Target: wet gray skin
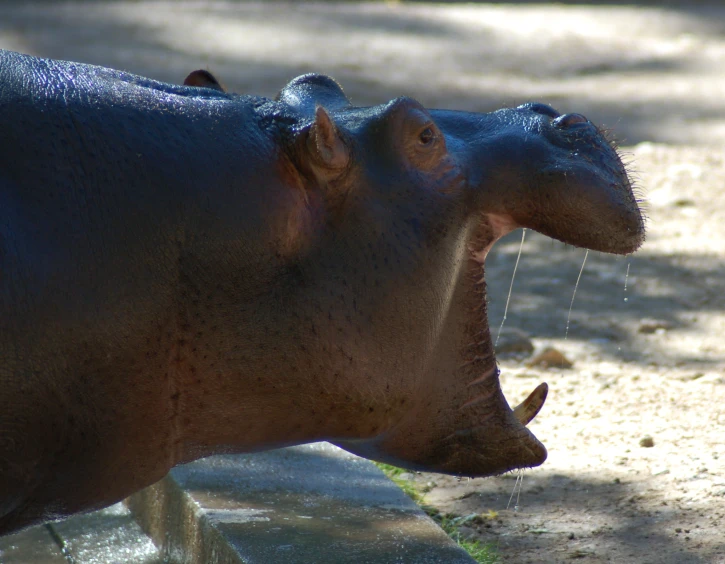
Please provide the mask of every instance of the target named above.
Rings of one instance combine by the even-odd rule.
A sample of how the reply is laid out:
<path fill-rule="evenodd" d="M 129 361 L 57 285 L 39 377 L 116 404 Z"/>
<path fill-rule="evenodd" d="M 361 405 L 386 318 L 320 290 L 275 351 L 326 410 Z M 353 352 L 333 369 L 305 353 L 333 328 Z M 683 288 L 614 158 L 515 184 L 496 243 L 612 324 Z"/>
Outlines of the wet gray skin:
<path fill-rule="evenodd" d="M 613 148 L 584 117 L 535 104 L 483 114 L 427 109 L 408 97 L 370 108 L 354 108 L 333 80 L 316 74 L 295 79 L 273 100 L 225 93 L 213 77 L 196 74 L 187 86 L 174 86 L 103 68 L 0 52 L 0 421 L 0 532 L 6 533 L 34 523 L 108 505 L 161 478 L 174 465 L 219 452 L 250 452 L 327 439 L 357 454 L 409 468 L 481 477 L 544 463 L 546 448 L 524 427 L 544 404 L 545 384 L 513 411 L 502 394 L 486 315 L 484 259 L 494 242 L 512 229 L 525 226 L 570 244 L 619 254 L 634 252 L 644 239 L 643 220 L 623 166 Z"/>

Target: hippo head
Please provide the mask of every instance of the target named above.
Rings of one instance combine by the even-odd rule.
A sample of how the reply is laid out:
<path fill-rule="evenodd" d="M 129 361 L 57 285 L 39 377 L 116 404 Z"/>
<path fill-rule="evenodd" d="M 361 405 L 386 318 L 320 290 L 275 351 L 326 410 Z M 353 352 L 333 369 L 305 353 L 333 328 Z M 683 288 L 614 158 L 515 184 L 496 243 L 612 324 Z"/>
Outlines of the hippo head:
<path fill-rule="evenodd" d="M 332 78 L 306 74 L 282 89 L 277 100 L 297 117 L 288 131 L 286 154 L 299 177 L 297 188 L 303 194 L 305 222 L 295 222 L 296 246 L 293 261 L 314 283 L 312 306 L 319 314 L 309 321 L 315 335 L 313 347 L 324 390 L 337 398 L 326 416 L 343 423 L 323 437 L 359 455 L 413 469 L 482 477 L 543 463 L 548 453 L 526 426 L 542 406 L 548 389 L 544 383 L 513 410 L 503 395 L 487 318 L 484 261 L 495 241 L 517 227 L 530 228 L 571 245 L 617 254 L 632 253 L 644 240 L 644 222 L 625 170 L 614 148 L 586 118 L 577 114 L 562 115 L 544 104 L 529 104 L 488 114 L 428 110 L 411 98 L 399 98 L 378 107 L 354 108 Z"/>
<path fill-rule="evenodd" d="M 542 406 L 548 389 L 543 383 L 513 410 L 503 395 L 487 317 L 484 266 L 486 255 L 496 240 L 517 227 L 530 228 L 571 245 L 617 254 L 632 253 L 644 240 L 644 222 L 625 170 L 614 148 L 586 118 L 577 114 L 562 115 L 544 104 L 528 104 L 487 114 L 432 110 L 405 96 L 375 107 L 354 107 L 334 79 L 312 74 L 294 79 L 273 101 L 263 102 L 257 110 L 270 135 L 281 140 L 278 165 L 288 190 L 276 218 L 277 253 L 286 269 L 285 312 L 295 320 L 296 341 L 278 362 L 280 374 L 290 370 L 305 381 L 304 399 L 296 398 L 291 405 L 309 423 L 286 443 L 326 439 L 356 454 L 408 468 L 471 476 L 485 476 L 542 464 L 548 453 L 526 426 Z"/>

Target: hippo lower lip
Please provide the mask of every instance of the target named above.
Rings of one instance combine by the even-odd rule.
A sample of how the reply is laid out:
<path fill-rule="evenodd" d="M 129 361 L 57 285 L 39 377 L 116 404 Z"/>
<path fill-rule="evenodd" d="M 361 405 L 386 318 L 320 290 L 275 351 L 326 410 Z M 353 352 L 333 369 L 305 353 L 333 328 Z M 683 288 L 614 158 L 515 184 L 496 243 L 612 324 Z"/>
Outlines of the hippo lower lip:
<path fill-rule="evenodd" d="M 508 403 L 501 389 L 499 378 L 500 374 L 495 362 L 495 355 L 479 354 L 473 359 L 474 363 L 494 364 L 467 385 L 467 389 L 472 390 L 488 385 L 487 389 L 464 402 L 460 409 L 464 411 L 478 407 L 487 414 L 478 418 L 476 426 L 457 431 L 454 435 L 459 442 L 465 437 L 471 437 L 472 441 L 478 432 L 490 433 L 492 428 L 500 429 L 502 448 L 508 449 L 503 466 L 491 469 L 491 473 L 499 473 L 514 469 L 537 466 L 543 463 L 547 457 L 546 448 L 527 427 L 543 407 L 548 393 L 548 384 L 540 383 L 526 398 L 513 408 Z M 482 275 L 485 269 L 485 259 L 490 249 L 499 238 L 515 227 L 509 220 L 489 215 L 487 223 L 491 227 L 493 241 L 481 252 L 476 253 L 471 248 L 472 267 L 474 271 L 480 268 Z M 482 309 L 480 334 L 485 335 L 486 347 L 492 347 L 487 313 L 485 283 L 480 285 Z"/>

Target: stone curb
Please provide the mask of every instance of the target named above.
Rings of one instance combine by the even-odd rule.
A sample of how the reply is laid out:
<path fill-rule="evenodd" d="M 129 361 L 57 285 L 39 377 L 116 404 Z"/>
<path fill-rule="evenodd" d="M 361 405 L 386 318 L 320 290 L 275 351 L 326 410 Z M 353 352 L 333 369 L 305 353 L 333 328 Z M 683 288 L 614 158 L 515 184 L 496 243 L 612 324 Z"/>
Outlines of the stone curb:
<path fill-rule="evenodd" d="M 343 564 L 431 563 L 469 564 L 475 561 L 443 532 L 430 518 L 373 464 L 325 442 L 248 455 L 231 455 L 210 457 L 174 469 L 161 481 L 129 498 L 126 502 L 138 522 L 170 562 L 198 563 L 297 564 L 326 563 Z"/>
<path fill-rule="evenodd" d="M 127 508 L 120 502 L 104 509 L 89 513 L 77 515 L 64 520 L 33 527 L 11 535 L 0 537 L 0 564 L 165 564 L 158 549 L 151 540 L 140 528 Z"/>

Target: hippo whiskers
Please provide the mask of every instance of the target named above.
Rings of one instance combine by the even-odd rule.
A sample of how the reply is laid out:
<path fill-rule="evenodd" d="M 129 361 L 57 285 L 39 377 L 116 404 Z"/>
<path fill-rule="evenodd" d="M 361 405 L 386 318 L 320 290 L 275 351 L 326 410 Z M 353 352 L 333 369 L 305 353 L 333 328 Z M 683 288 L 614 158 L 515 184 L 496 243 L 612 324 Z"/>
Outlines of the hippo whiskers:
<path fill-rule="evenodd" d="M 486 114 L 426 108 L 407 96 L 373 107 L 354 107 L 334 79 L 313 73 L 294 79 L 273 99 L 227 93 L 209 72 L 196 72 L 180 87 L 109 69 L 0 51 L 0 534 L 113 503 L 159 480 L 175 465 L 216 453 L 252 452 L 325 439 L 362 456 L 412 469 L 484 477 L 544 463 L 547 450 L 525 426 L 541 408 L 548 388 L 542 383 L 514 410 L 503 395 L 487 317 L 484 273 L 486 253 L 499 238 L 515 228 L 528 228 L 576 246 L 619 254 L 632 253 L 644 240 L 644 222 L 626 172 L 614 148 L 586 118 L 534 103 Z"/>

